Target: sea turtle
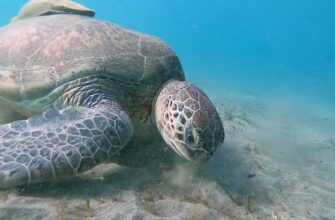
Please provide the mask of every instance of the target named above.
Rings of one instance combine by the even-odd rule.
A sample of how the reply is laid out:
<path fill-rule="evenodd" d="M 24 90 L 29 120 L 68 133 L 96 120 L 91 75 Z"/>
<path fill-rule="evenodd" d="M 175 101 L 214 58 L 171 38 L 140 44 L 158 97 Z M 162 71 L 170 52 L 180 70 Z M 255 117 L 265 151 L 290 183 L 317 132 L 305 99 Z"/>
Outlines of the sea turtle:
<path fill-rule="evenodd" d="M 110 23 L 85 16 L 73 15 L 52 15 L 48 16 L 27 18 L 0 28 L 0 188 L 4 188 L 45 181 L 78 174 L 104 162 L 113 162 L 133 166 L 140 164 L 149 164 L 156 160 L 171 160 L 165 155 L 178 155 L 185 160 L 201 164 L 207 160 L 224 140 L 224 129 L 217 110 L 203 91 L 186 81 L 179 59 L 170 47 L 160 39 L 120 27 Z"/>
<path fill-rule="evenodd" d="M 95 13 L 94 11 L 88 8 L 70 0 L 30 0 L 28 3 L 23 6 L 18 15 L 11 20 L 12 22 L 15 21 L 31 17 L 56 14 L 75 14 L 92 17 L 96 14 Z"/>

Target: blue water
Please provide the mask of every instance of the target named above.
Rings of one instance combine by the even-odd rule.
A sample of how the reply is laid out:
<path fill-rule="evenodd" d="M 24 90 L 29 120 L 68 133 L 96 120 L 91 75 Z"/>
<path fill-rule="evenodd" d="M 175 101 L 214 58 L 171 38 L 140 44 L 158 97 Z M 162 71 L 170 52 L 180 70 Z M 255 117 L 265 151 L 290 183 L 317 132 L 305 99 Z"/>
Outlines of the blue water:
<path fill-rule="evenodd" d="M 335 219 L 335 161 L 335 34 L 335 0 L 329 0 L 156 0 L 75 0 L 96 11 L 96 17 L 132 29 L 159 37 L 167 42 L 176 51 L 182 62 L 187 78 L 205 90 L 215 102 L 223 116 L 227 135 L 226 141 L 208 165 L 206 172 L 214 174 L 218 186 L 222 179 L 224 191 L 213 191 L 214 198 L 222 196 L 225 203 L 231 198 L 238 204 L 238 208 L 228 205 L 227 210 L 236 211 L 243 204 L 250 212 L 249 195 L 256 195 L 260 206 L 272 202 L 271 211 L 284 213 L 282 219 L 288 219 L 286 213 L 302 219 Z M 0 26 L 6 25 L 27 0 L 1 0 L 0 5 L 2 12 L 0 19 Z M 181 174 L 170 178 L 174 181 L 182 180 L 180 185 L 185 188 L 185 182 Z M 195 192 L 201 191 L 202 187 L 195 186 Z M 240 104 L 245 97 L 249 97 L 246 103 Z M 250 210 L 254 215 L 258 216 L 258 211 Z M 193 184 L 203 184 L 192 179 Z M 260 109 L 252 109 L 260 103 Z M 62 189 L 56 185 L 55 192 Z M 212 204 L 209 196 L 207 204 Z M 101 189 L 102 195 L 108 193 Z M 83 195 L 92 195 L 84 191 Z M 134 176 L 134 184 L 138 177 Z M 121 181 L 121 185 L 129 186 Z M 2 199 L 0 193 L 0 207 Z M 66 198 L 69 192 L 65 191 Z M 41 204 L 45 202 L 42 198 Z"/>
<path fill-rule="evenodd" d="M 294 96 L 304 101 L 334 106 L 335 86 L 335 2 L 331 0 L 318 1 L 314 0 L 283 0 L 279 1 L 257 0 L 163 0 L 158 1 L 154 0 L 112 0 L 104 1 L 78 0 L 78 2 L 93 9 L 97 12 L 96 17 L 133 29 L 160 37 L 169 43 L 179 55 L 189 79 L 195 82 L 266 95 Z M 26 0 L 0 1 L 2 12 L 0 19 L 0 26 L 8 23 L 10 17 L 15 16 Z"/>

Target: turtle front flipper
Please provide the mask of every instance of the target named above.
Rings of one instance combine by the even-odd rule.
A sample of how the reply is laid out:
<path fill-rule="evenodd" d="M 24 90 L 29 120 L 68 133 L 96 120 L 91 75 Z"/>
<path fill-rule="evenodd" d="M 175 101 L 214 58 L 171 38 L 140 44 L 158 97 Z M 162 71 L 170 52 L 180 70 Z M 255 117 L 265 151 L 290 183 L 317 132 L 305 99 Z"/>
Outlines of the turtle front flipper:
<path fill-rule="evenodd" d="M 94 107 L 68 107 L 60 111 L 48 110 L 42 114 L 23 120 L 0 126 L 0 188 L 5 188 L 22 185 L 28 183 L 43 182 L 58 177 L 75 175 L 85 171 L 107 160 L 118 152 L 125 146 L 132 136 L 133 132 L 133 128 L 130 119 L 123 110 L 115 103 L 104 104 L 99 104 Z"/>

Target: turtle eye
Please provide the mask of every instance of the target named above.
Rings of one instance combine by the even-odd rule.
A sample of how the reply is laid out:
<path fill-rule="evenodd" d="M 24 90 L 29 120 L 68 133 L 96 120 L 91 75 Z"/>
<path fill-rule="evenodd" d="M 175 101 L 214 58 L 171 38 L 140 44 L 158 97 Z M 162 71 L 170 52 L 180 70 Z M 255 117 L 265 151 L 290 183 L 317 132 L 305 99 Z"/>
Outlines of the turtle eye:
<path fill-rule="evenodd" d="M 198 147 L 197 143 L 198 141 L 196 140 L 198 140 L 196 131 L 193 125 L 191 124 L 189 124 L 186 129 L 185 138 L 186 143 L 190 145 L 195 148 Z"/>
<path fill-rule="evenodd" d="M 186 142 L 189 144 L 193 145 L 195 143 L 195 139 L 193 135 L 194 134 L 188 134 L 186 137 Z"/>

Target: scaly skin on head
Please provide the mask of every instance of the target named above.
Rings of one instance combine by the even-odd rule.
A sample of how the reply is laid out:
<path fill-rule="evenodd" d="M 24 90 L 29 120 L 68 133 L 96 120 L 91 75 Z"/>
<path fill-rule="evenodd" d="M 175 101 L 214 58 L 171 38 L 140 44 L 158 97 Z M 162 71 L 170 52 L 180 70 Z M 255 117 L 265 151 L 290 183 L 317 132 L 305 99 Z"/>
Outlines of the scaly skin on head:
<path fill-rule="evenodd" d="M 223 143 L 225 135 L 222 122 L 214 106 L 206 95 L 201 90 L 190 83 L 178 81 L 170 81 L 162 87 L 156 101 L 154 113 L 157 127 L 166 143 L 180 156 L 185 160 L 200 163 L 207 161 L 213 154 L 219 145 Z"/>

